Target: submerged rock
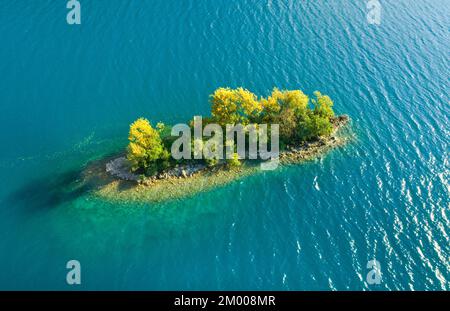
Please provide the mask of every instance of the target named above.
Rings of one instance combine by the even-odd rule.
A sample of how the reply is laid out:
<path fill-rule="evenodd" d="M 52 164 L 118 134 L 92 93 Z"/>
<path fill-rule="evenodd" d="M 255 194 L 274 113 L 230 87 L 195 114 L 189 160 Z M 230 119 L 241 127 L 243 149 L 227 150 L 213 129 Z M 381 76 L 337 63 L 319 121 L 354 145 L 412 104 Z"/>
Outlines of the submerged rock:
<path fill-rule="evenodd" d="M 111 161 L 106 164 L 106 172 L 110 174 L 123 180 L 134 181 L 138 181 L 140 180 L 140 176 L 132 173 L 127 159 L 124 157 L 120 157 Z"/>

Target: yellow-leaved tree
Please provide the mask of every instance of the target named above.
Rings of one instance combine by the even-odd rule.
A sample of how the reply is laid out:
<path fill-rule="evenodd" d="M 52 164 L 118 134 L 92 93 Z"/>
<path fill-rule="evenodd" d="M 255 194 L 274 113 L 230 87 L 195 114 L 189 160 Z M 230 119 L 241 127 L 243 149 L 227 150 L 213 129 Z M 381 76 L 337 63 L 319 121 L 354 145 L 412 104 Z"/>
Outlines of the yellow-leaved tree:
<path fill-rule="evenodd" d="M 257 119 L 262 109 L 262 107 L 255 94 L 245 89 L 241 88 L 234 89 L 228 88 L 218 88 L 211 96 L 211 105 L 212 103 L 211 112 L 213 118 L 216 122 L 223 126 L 227 124 L 235 124 L 240 123 L 245 125 Z"/>
<path fill-rule="evenodd" d="M 155 168 L 157 161 L 167 156 L 166 151 L 164 149 L 160 134 L 157 130 L 153 128 L 148 120 L 144 118 L 140 118 L 130 125 L 129 138 L 129 144 L 127 150 L 127 158 L 130 162 L 132 171 L 136 171 L 142 168 L 146 173 L 151 168 Z"/>
<path fill-rule="evenodd" d="M 271 95 L 266 98 L 261 99 L 262 112 L 261 114 L 263 122 L 273 122 L 276 117 L 278 119 L 281 110 L 290 109 L 297 114 L 305 111 L 308 105 L 309 99 L 302 91 L 298 90 L 285 90 L 281 91 L 276 88 L 274 88 Z"/>

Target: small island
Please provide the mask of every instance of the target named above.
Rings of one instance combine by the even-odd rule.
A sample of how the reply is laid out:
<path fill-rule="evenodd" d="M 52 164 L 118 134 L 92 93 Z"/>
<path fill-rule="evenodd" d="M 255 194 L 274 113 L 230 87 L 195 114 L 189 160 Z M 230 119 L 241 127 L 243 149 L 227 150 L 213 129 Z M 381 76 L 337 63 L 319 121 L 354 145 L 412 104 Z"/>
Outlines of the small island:
<path fill-rule="evenodd" d="M 277 150 L 275 162 L 282 165 L 295 164 L 314 159 L 331 149 L 343 145 L 347 139 L 337 134 L 350 120 L 346 115 L 336 116 L 333 110 L 333 102 L 330 97 L 315 91 L 312 100 L 300 90 L 280 90 L 275 88 L 268 97 L 259 97 L 245 89 L 218 88 L 210 97 L 211 115 L 207 117 L 196 117 L 189 121 L 183 129 L 188 135 L 183 144 L 176 143 L 182 140 L 178 135 L 178 126 L 170 126 L 160 122 L 154 128 L 146 118 L 138 118 L 130 127 L 127 149 L 117 155 L 96 161 L 87 166 L 84 172 L 84 178 L 88 181 L 97 180 L 95 195 L 105 199 L 128 202 L 132 201 L 157 202 L 182 198 L 226 184 L 235 180 L 261 171 L 261 164 L 269 161 L 260 150 L 252 158 L 248 151 L 252 138 L 250 129 L 255 129 L 258 134 L 264 128 L 268 138 L 263 142 L 271 144 L 271 151 Z M 221 129 L 229 135 L 230 126 L 239 125 L 244 131 L 241 138 L 237 135 L 217 136 Z M 212 128 L 216 138 L 215 144 L 209 143 L 203 131 Z M 238 150 L 240 138 L 247 151 Z M 174 155 L 179 151 L 184 155 L 183 159 Z M 201 119 L 199 137 L 197 118 Z M 203 154 L 213 155 L 204 158 Z"/>

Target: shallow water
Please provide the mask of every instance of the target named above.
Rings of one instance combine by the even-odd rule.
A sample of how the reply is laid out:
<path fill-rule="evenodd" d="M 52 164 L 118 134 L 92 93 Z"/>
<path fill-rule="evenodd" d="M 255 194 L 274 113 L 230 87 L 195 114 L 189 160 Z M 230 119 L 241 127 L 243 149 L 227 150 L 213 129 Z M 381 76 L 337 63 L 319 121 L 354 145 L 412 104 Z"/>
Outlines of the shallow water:
<path fill-rule="evenodd" d="M 0 3 L 0 71 L 2 75 L 0 86 L 0 176 L 3 181 L 0 191 L 0 289 L 74 289 L 66 284 L 66 261 L 77 258 L 82 265 L 82 289 L 354 289 L 449 289 L 450 274 L 449 247 L 449 87 L 450 5 L 444 0 L 406 1 L 383 1 L 381 26 L 367 24 L 365 1 L 82 1 L 82 25 L 67 26 L 65 1 L 19 1 Z M 129 123 L 141 116 L 170 123 L 185 121 L 195 114 L 208 114 L 208 95 L 218 86 L 245 87 L 264 96 L 274 87 L 302 89 L 309 94 L 318 89 L 334 98 L 336 112 L 352 116 L 352 131 L 358 139 L 314 162 L 256 175 L 192 198 L 159 204 L 113 204 L 93 197 L 88 187 L 79 187 L 79 173 L 86 163 L 124 148 Z M 373 259 L 380 261 L 382 276 L 381 285 L 366 284 L 367 262 Z"/>

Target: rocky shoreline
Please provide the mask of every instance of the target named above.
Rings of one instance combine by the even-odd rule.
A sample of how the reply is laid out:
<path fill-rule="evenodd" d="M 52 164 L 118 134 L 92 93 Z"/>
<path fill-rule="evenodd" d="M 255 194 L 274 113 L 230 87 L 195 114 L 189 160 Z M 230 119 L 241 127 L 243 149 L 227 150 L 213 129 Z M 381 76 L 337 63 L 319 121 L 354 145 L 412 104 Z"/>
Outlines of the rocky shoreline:
<path fill-rule="evenodd" d="M 178 165 L 175 167 L 164 171 L 156 175 L 148 177 L 144 179 L 139 175 L 131 172 L 129 167 L 128 162 L 125 156 L 121 156 L 115 159 L 114 159 L 106 164 L 106 172 L 113 176 L 123 180 L 130 181 L 134 181 L 140 183 L 145 183 L 149 181 L 154 181 L 159 179 L 180 178 L 187 178 L 193 175 L 198 172 L 207 168 L 207 166 L 203 164 L 190 164 Z"/>
<path fill-rule="evenodd" d="M 197 173 L 206 170 L 214 170 L 204 164 L 198 163 L 192 163 L 177 165 L 176 167 L 168 169 L 156 175 L 144 178 L 140 175 L 132 173 L 125 156 L 121 156 L 112 160 L 106 164 L 106 172 L 112 176 L 123 180 L 136 182 L 141 184 L 150 185 L 158 180 L 176 178 L 187 178 L 191 177 Z M 299 146 L 288 146 L 286 151 L 281 151 L 279 156 L 281 164 L 294 164 L 312 157 L 318 154 L 323 149 L 331 148 L 342 143 L 335 135 L 338 130 L 349 122 L 349 118 L 346 114 L 333 119 L 334 132 L 329 137 L 323 138 L 313 142 L 307 142 Z"/>
<path fill-rule="evenodd" d="M 323 153 L 327 150 L 345 144 L 345 139 L 338 137 L 337 134 L 340 129 L 349 123 L 350 119 L 347 115 L 342 115 L 335 118 L 332 123 L 334 128 L 332 134 L 328 137 L 324 137 L 312 142 L 306 142 L 299 146 L 288 146 L 286 151 L 280 152 L 280 160 L 281 164 L 295 164 L 315 157 Z"/>

